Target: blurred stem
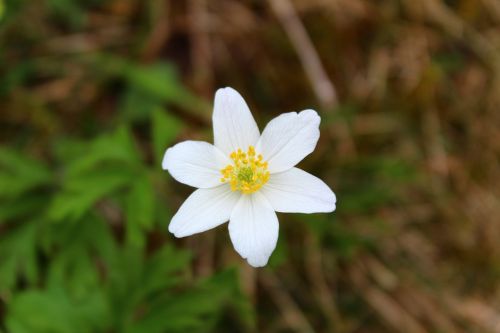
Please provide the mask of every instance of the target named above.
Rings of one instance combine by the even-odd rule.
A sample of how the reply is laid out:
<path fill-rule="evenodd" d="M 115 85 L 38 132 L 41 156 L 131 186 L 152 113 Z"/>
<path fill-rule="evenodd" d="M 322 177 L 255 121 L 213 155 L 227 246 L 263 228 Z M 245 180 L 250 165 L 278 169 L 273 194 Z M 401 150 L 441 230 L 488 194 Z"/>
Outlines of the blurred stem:
<path fill-rule="evenodd" d="M 244 262 L 239 268 L 240 272 L 242 288 L 245 294 L 250 299 L 251 303 L 255 305 L 257 300 L 256 293 L 256 283 L 257 273 L 256 269 Z"/>
<path fill-rule="evenodd" d="M 307 319 L 306 315 L 301 310 L 291 296 L 286 290 L 275 274 L 269 271 L 262 271 L 259 275 L 259 280 L 274 301 L 276 305 L 282 313 L 283 319 L 291 330 L 302 333 L 307 333 L 314 332 L 314 329 Z"/>
<path fill-rule="evenodd" d="M 427 159 L 428 167 L 430 168 L 432 180 L 431 184 L 436 194 L 444 193 L 444 189 L 446 188 L 446 181 L 448 180 L 449 172 L 448 158 L 445 147 L 443 145 L 441 125 L 436 110 L 432 109 L 429 106 L 422 114 L 422 128 Z"/>
<path fill-rule="evenodd" d="M 148 37 L 146 39 L 144 48 L 142 52 L 142 59 L 147 62 L 150 62 L 157 59 L 163 47 L 166 43 L 170 35 L 170 21 L 168 15 L 170 11 L 170 4 L 168 0 L 155 0 L 150 3 L 152 20 L 152 27 Z"/>
<path fill-rule="evenodd" d="M 307 249 L 307 253 L 305 257 L 305 271 L 313 289 L 313 293 L 318 303 L 323 314 L 328 322 L 329 327 L 329 331 L 336 332 L 346 332 L 342 322 L 340 314 L 335 303 L 335 296 L 333 292 L 326 281 L 322 263 L 323 259 L 319 242 L 317 235 L 307 231 L 305 238 L 305 248 Z"/>
<path fill-rule="evenodd" d="M 196 244 L 198 256 L 197 275 L 203 277 L 207 277 L 213 274 L 214 268 L 215 237 L 215 233 L 211 232 L 200 235 L 200 240 Z"/>

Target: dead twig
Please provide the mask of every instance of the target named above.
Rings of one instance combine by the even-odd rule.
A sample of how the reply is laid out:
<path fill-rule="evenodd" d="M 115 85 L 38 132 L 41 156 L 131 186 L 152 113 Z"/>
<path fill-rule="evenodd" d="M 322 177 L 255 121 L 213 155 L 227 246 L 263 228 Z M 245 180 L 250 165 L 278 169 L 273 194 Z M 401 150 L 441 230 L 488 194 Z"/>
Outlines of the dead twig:
<path fill-rule="evenodd" d="M 327 74 L 316 50 L 310 38 L 295 9 L 289 0 L 269 0 L 272 8 L 279 20 L 289 38 L 297 53 L 314 91 L 319 101 L 323 108 L 330 109 L 334 107 L 338 104 L 337 95 L 335 88 L 332 82 L 329 78 Z"/>
<path fill-rule="evenodd" d="M 426 333 L 427 331 L 424 327 L 395 300 L 387 293 L 371 284 L 366 276 L 363 268 L 359 265 L 356 267 L 352 267 L 349 271 L 350 278 L 358 290 L 360 295 L 387 324 L 392 327 L 395 331 L 407 333 Z"/>
<path fill-rule="evenodd" d="M 488 332 L 496 333 L 500 333 L 500 313 L 496 310 L 480 300 L 476 299 L 458 299 L 452 296 L 445 297 L 445 302 L 455 313 L 476 325 L 484 329 Z"/>
<path fill-rule="evenodd" d="M 465 22 L 452 11 L 445 6 L 443 2 L 435 0 L 425 0 L 421 3 L 428 19 L 441 27 L 441 29 L 453 38 L 464 41 L 471 49 L 479 57 L 497 73 L 500 73 L 500 57 L 494 45 L 486 38 L 472 27 Z"/>
<path fill-rule="evenodd" d="M 189 7 L 190 37 L 191 39 L 192 49 L 190 53 L 193 71 L 193 82 L 195 86 L 205 97 L 210 98 L 213 91 L 212 51 L 211 47 L 209 31 L 209 21 L 208 4 L 207 0 L 189 0 Z"/>

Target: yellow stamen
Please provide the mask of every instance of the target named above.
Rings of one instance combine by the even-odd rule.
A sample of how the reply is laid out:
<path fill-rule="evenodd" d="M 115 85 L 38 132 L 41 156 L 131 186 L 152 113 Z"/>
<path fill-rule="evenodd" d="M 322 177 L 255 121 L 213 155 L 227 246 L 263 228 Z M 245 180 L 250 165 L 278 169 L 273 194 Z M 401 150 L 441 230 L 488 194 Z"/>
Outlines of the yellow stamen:
<path fill-rule="evenodd" d="M 270 174 L 267 162 L 263 162 L 263 156 L 259 154 L 256 156 L 255 148 L 250 145 L 246 153 L 239 149 L 231 153 L 229 157 L 232 161 L 232 164 L 230 164 L 223 169 L 221 171 L 222 176 L 220 180 L 224 183 L 229 183 L 232 191 L 241 191 L 242 193 L 249 194 L 257 191 L 269 180 Z"/>

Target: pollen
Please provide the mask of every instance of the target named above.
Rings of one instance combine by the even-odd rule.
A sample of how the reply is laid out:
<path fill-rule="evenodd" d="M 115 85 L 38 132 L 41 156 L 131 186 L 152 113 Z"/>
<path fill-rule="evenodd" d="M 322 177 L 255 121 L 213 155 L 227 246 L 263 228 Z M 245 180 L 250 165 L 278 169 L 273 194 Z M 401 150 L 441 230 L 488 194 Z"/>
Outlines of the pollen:
<path fill-rule="evenodd" d="M 269 179 L 270 173 L 268 170 L 268 163 L 264 161 L 262 155 L 256 155 L 255 148 L 251 145 L 245 153 L 240 149 L 231 153 L 229 157 L 233 162 L 221 170 L 222 177 L 220 179 L 222 183 L 229 183 L 232 191 L 240 191 L 245 194 L 253 193 L 259 190 Z"/>

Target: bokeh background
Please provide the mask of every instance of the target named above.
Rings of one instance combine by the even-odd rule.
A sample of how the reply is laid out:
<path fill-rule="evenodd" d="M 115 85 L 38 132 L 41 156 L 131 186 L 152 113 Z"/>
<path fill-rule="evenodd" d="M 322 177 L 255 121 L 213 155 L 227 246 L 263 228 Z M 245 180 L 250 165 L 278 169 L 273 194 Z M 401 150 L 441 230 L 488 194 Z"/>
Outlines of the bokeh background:
<path fill-rule="evenodd" d="M 344 333 L 500 332 L 500 2 L 496 0 L 244 0 L 0 0 L 0 333 L 335 332 Z M 267 267 L 255 270 L 239 257 L 231 245 L 226 226 L 179 241 L 166 231 L 171 216 L 193 189 L 175 182 L 160 166 L 165 148 L 185 139 L 212 140 L 210 117 L 215 89 L 233 86 L 246 98 L 261 128 L 277 114 L 314 107 L 322 116 L 321 137 L 316 150 L 299 165 L 325 180 L 338 195 L 337 211 L 331 214 L 280 214 L 280 241 Z"/>

